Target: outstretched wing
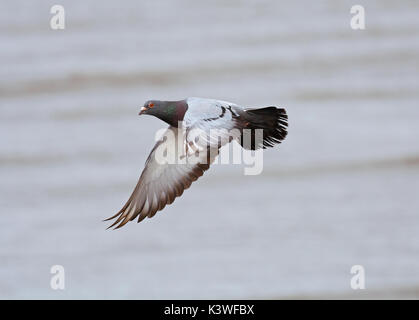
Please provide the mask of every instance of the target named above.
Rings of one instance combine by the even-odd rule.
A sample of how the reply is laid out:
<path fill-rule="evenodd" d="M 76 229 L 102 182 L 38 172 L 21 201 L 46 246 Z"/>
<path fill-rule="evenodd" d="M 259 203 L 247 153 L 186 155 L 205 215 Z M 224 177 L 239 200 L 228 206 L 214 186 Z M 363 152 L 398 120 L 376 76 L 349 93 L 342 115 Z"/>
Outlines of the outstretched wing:
<path fill-rule="evenodd" d="M 194 153 L 195 158 L 191 161 L 192 156 L 187 155 L 185 144 L 185 132 L 181 129 L 169 127 L 161 140 L 157 142 L 150 154 L 146 162 L 145 167 L 133 192 L 127 202 L 119 212 L 106 220 L 116 219 L 110 228 L 116 225 L 115 229 L 122 227 L 128 222 L 134 220 L 138 215 L 138 223 L 147 217 L 152 218 L 156 212 L 161 210 L 167 205 L 173 203 L 176 197 L 181 196 L 185 190 L 207 170 L 219 152 L 201 152 L 198 159 Z"/>

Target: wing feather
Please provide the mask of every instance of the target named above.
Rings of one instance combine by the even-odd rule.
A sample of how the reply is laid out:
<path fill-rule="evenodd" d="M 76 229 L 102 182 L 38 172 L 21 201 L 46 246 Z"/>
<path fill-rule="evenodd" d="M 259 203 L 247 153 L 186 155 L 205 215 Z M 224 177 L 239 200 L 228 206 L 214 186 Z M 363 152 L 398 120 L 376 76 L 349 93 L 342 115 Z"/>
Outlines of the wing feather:
<path fill-rule="evenodd" d="M 185 190 L 189 188 L 191 184 L 204 174 L 216 156 L 218 152 L 203 152 L 199 159 L 193 163 L 188 163 L 188 161 L 181 161 L 182 157 L 188 157 L 183 148 L 177 148 L 178 142 L 183 143 L 184 136 L 179 139 L 179 135 L 186 134 L 181 130 L 170 126 L 164 135 L 166 139 L 162 139 L 157 142 L 150 154 L 146 162 L 145 167 L 133 192 L 126 203 L 119 212 L 106 220 L 116 219 L 109 227 L 119 228 L 138 217 L 138 222 L 152 217 L 166 206 L 174 202 L 175 198 L 181 196 Z M 177 162 L 173 164 L 167 163 L 160 163 L 156 157 L 157 153 L 165 149 L 161 148 L 165 148 L 169 152 L 175 152 L 175 158 Z"/>

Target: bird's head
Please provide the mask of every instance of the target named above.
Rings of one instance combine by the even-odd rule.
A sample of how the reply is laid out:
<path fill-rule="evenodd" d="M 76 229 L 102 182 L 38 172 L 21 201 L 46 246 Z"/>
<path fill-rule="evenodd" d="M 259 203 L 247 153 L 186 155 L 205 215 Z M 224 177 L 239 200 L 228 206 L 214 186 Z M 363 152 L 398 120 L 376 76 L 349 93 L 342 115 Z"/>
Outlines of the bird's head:
<path fill-rule="evenodd" d="M 148 115 L 155 115 L 159 113 L 159 111 L 162 111 L 162 101 L 154 100 L 149 100 L 145 102 L 139 113 L 139 115 L 147 114 Z"/>
<path fill-rule="evenodd" d="M 185 100 L 177 101 L 169 101 L 151 100 L 147 100 L 144 104 L 139 113 L 139 115 L 151 115 L 156 117 L 164 121 L 173 126 L 177 126 L 178 121 L 182 121 L 185 113 L 187 109 L 187 104 Z"/>

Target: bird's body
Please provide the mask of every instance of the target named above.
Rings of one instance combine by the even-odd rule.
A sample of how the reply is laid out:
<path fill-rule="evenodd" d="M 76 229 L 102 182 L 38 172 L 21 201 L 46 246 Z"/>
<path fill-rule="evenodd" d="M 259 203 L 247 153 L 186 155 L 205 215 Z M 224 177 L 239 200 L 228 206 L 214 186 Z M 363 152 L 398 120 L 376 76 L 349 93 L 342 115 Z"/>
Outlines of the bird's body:
<path fill-rule="evenodd" d="M 117 225 L 117 229 L 138 216 L 138 223 L 146 217 L 152 217 L 158 211 L 163 209 L 167 204 L 171 204 L 175 199 L 207 170 L 218 154 L 219 148 L 235 139 L 246 149 L 252 150 L 269 147 L 281 142 L 287 136 L 287 116 L 284 109 L 273 107 L 257 109 L 249 109 L 226 101 L 198 98 L 189 98 L 179 101 L 161 101 L 155 100 L 147 101 L 141 109 L 140 114 L 146 114 L 153 115 L 169 124 L 169 127 L 161 140 L 156 143 L 147 160 L 140 178 L 131 196 L 125 205 L 118 213 L 107 220 L 117 218 L 110 227 Z M 248 143 L 243 138 L 245 129 L 249 129 L 252 140 Z M 258 140 L 255 134 L 256 129 L 263 129 L 263 137 Z"/>

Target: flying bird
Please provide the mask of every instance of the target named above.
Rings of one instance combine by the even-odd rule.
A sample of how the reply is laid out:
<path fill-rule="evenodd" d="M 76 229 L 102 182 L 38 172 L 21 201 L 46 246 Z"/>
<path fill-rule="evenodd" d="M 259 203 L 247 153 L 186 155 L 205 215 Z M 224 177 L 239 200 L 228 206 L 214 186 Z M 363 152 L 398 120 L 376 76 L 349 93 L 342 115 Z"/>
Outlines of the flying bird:
<path fill-rule="evenodd" d="M 135 188 L 127 202 L 119 212 L 104 221 L 116 219 L 110 227 L 119 228 L 138 217 L 138 222 L 152 217 L 166 206 L 170 204 L 207 170 L 218 154 L 219 148 L 235 139 L 245 149 L 250 150 L 271 147 L 283 141 L 287 135 L 288 117 L 285 109 L 272 106 L 261 108 L 246 108 L 230 102 L 218 100 L 193 97 L 178 101 L 148 100 L 141 109 L 139 115 L 152 115 L 166 122 L 169 126 L 162 138 L 155 145 L 146 161 L 144 169 Z M 159 160 L 159 156 L 173 159 L 166 162 Z M 246 140 L 246 130 L 251 133 Z"/>

